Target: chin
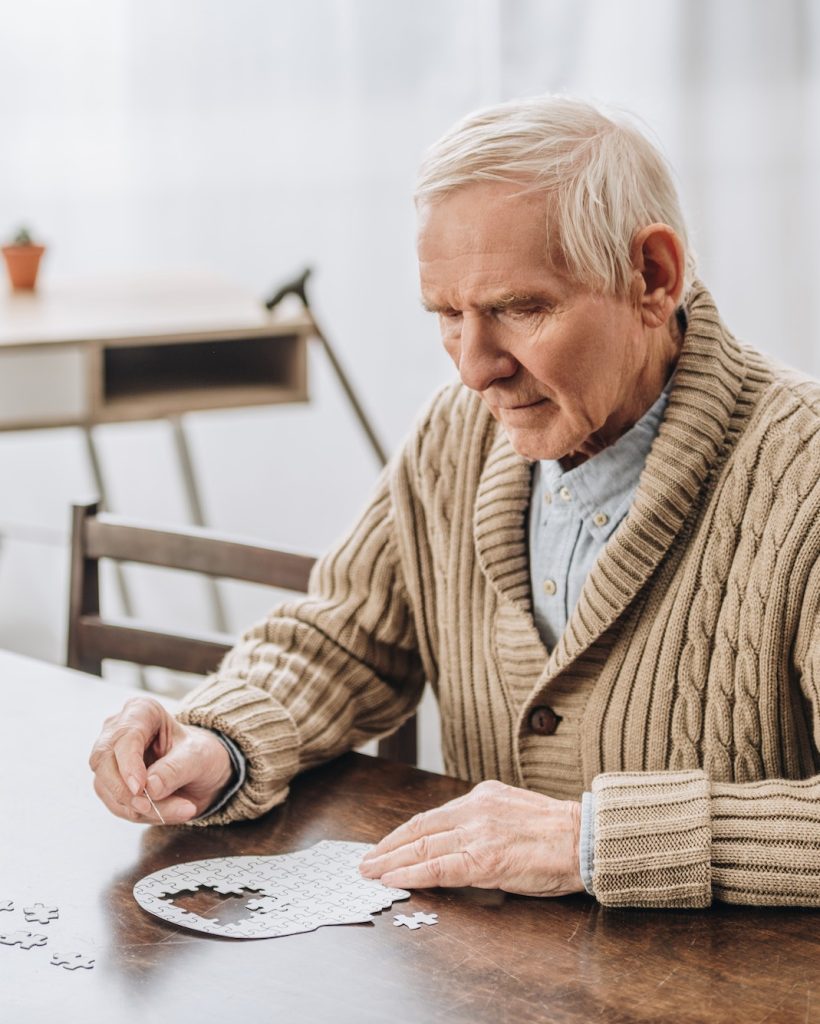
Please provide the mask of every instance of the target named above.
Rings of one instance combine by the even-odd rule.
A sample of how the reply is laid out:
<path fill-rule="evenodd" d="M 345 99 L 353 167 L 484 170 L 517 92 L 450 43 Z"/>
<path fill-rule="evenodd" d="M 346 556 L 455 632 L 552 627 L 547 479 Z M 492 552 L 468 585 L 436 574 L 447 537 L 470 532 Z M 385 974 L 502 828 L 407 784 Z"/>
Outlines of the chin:
<path fill-rule="evenodd" d="M 563 458 L 571 449 L 558 443 L 536 430 L 526 430 L 518 429 L 505 425 L 504 429 L 511 446 L 518 455 L 531 461 L 556 460 Z"/>

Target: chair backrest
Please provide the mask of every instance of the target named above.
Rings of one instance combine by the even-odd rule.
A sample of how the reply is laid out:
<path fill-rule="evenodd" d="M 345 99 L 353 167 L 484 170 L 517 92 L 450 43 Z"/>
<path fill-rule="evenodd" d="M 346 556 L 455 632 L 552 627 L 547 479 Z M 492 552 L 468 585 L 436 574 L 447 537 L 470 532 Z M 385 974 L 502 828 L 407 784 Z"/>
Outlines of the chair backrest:
<path fill-rule="evenodd" d="M 67 661 L 69 667 L 101 676 L 103 659 L 108 658 L 203 675 L 215 670 L 232 643 L 230 636 L 202 633 L 195 635 L 153 629 L 134 620 L 103 619 L 100 612 L 99 559 L 108 558 L 118 562 L 134 562 L 256 583 L 304 593 L 316 558 L 264 545 L 247 543 L 200 528 L 161 529 L 99 512 L 97 502 L 73 506 Z M 416 760 L 416 721 L 414 716 L 395 733 L 379 742 L 379 756 L 414 764 Z"/>

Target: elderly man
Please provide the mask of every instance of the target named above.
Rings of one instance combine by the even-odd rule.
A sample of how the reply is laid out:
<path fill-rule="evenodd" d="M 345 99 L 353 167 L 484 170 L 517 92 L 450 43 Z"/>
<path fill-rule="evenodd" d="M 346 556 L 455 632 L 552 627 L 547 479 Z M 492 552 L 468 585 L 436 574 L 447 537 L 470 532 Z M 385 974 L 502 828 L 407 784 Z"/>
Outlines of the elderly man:
<path fill-rule="evenodd" d="M 503 105 L 467 117 L 432 148 L 423 165 L 417 195 L 421 289 L 462 380 L 438 393 L 385 473 L 358 524 L 314 570 L 310 597 L 281 605 L 243 639 L 174 719 L 148 698 L 131 702 L 106 725 L 90 757 L 99 795 L 114 813 L 136 821 L 152 820 L 143 784 L 169 821 L 229 822 L 259 815 L 284 799 L 294 774 L 395 728 L 414 710 L 427 679 L 439 697 L 446 771 L 477 784 L 467 796 L 413 818 L 379 843 L 362 863 L 362 873 L 400 887 L 475 885 L 540 896 L 587 890 L 608 905 L 705 906 L 714 897 L 733 902 L 820 905 L 820 386 L 734 340 L 699 280 L 674 186 L 661 156 L 639 132 L 582 102 L 545 96 Z"/>

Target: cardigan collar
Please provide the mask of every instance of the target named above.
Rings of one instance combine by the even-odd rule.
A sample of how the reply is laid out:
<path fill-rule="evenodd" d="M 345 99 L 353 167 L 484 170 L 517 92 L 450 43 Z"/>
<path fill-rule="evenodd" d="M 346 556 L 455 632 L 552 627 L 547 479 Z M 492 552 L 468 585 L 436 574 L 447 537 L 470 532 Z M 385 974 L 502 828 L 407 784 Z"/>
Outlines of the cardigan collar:
<path fill-rule="evenodd" d="M 721 452 L 746 371 L 744 353 L 723 324 L 710 294 L 698 281 L 687 304 L 688 322 L 664 418 L 646 461 L 633 502 L 623 522 L 608 541 L 585 584 L 566 629 L 551 657 L 551 666 L 556 672 L 579 655 L 619 617 L 654 572 L 685 522 Z M 478 561 L 487 579 L 502 598 L 532 616 L 527 545 L 527 513 L 531 491 L 532 462 L 514 452 L 502 427 L 496 424 L 493 442 L 479 482 L 474 513 L 474 534 Z"/>

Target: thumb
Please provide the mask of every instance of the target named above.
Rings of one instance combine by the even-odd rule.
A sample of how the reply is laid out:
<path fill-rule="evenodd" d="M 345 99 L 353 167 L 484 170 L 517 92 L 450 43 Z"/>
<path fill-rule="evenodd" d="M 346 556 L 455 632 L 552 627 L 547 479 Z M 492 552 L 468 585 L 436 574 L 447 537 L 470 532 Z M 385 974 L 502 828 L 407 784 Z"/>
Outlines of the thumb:
<path fill-rule="evenodd" d="M 154 800 L 165 799 L 198 778 L 201 768 L 190 744 L 182 743 L 175 746 L 163 757 L 154 762 L 148 770 L 146 785 L 147 791 Z"/>

